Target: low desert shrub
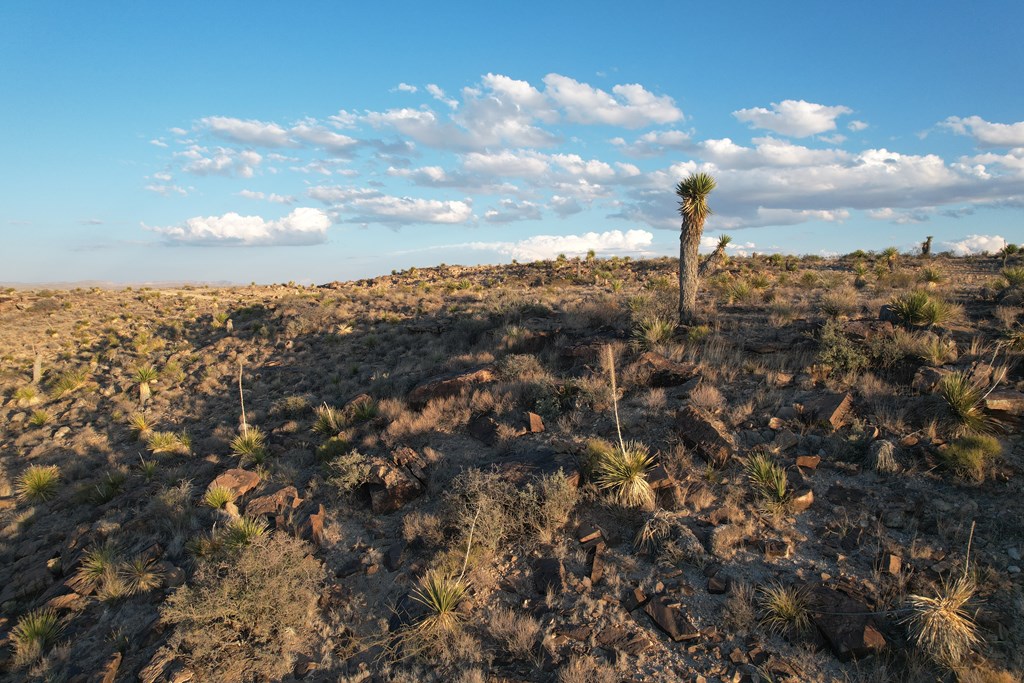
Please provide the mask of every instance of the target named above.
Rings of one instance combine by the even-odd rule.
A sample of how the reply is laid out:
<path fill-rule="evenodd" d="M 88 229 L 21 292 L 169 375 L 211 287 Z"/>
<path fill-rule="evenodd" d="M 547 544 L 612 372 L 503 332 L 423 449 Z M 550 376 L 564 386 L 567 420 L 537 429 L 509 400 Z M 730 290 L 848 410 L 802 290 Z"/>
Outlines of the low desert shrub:
<path fill-rule="evenodd" d="M 185 658 L 199 680 L 223 681 L 280 680 L 291 672 L 294 656 L 312 647 L 319 633 L 326 629 L 317 606 L 325 575 L 323 564 L 312 555 L 312 546 L 284 533 L 259 537 L 245 547 L 224 568 L 217 563 L 200 563 L 192 581 L 176 590 L 166 601 L 160 613 L 164 623 L 175 625 L 169 647 Z"/>
<path fill-rule="evenodd" d="M 16 489 L 17 494 L 20 499 L 31 502 L 44 502 L 50 500 L 56 493 L 59 484 L 60 472 L 56 466 L 50 466 L 32 465 L 25 470 L 17 480 Z"/>
<path fill-rule="evenodd" d="M 941 458 L 949 468 L 961 476 L 967 477 L 979 481 L 984 480 L 992 465 L 1002 452 L 1002 446 L 997 439 L 988 435 L 977 434 L 964 436 L 956 440 L 940 453 Z"/>
<path fill-rule="evenodd" d="M 641 348 L 649 349 L 670 343 L 674 336 L 676 324 L 674 320 L 655 316 L 643 318 L 637 323 L 633 334 L 635 343 Z"/>
<path fill-rule="evenodd" d="M 840 324 L 835 321 L 827 321 L 819 333 L 819 350 L 817 358 L 819 363 L 829 367 L 836 373 L 858 373 L 870 366 L 871 360 L 864 349 L 845 335 Z"/>
<path fill-rule="evenodd" d="M 40 427 L 50 423 L 53 421 L 53 416 L 46 410 L 39 409 L 34 411 L 29 418 L 28 424 L 35 427 Z"/>
<path fill-rule="evenodd" d="M 346 424 L 346 420 L 341 410 L 328 405 L 324 403 L 315 410 L 316 418 L 313 427 L 314 432 L 323 436 L 335 436 L 345 428 Z"/>
<path fill-rule="evenodd" d="M 327 465 L 329 472 L 328 483 L 335 487 L 343 494 L 350 494 L 367 482 L 370 471 L 370 466 L 368 458 L 355 449 L 351 449 L 332 458 Z"/>
<path fill-rule="evenodd" d="M 68 370 L 58 376 L 53 383 L 51 389 L 54 395 L 58 397 L 64 397 L 84 387 L 88 380 L 88 373 L 84 370 Z"/>

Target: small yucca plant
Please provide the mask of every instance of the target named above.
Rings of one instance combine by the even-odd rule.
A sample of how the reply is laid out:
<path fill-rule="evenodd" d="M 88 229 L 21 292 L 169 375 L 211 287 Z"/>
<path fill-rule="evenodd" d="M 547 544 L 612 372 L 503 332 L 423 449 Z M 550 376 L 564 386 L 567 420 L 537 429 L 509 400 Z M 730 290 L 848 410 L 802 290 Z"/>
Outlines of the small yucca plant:
<path fill-rule="evenodd" d="M 159 587 L 163 580 L 164 571 L 161 565 L 154 558 L 138 555 L 122 565 L 120 569 L 121 576 L 130 595 L 148 592 Z"/>
<path fill-rule="evenodd" d="M 356 402 L 352 407 L 352 419 L 358 422 L 365 422 L 373 419 L 378 413 L 378 406 L 376 402 L 371 399 Z"/>
<path fill-rule="evenodd" d="M 40 427 L 50 423 L 53 419 L 52 415 L 47 411 L 42 409 L 33 411 L 33 412 L 28 421 L 31 426 Z"/>
<path fill-rule="evenodd" d="M 208 506 L 214 509 L 221 509 L 226 507 L 228 503 L 234 502 L 236 498 L 235 492 L 231 489 L 224 486 L 216 485 L 209 487 L 204 495 L 204 503 Z"/>
<path fill-rule="evenodd" d="M 1002 271 L 1002 276 L 1010 287 L 1024 287 L 1024 266 L 1016 266 L 1018 267 L 1004 268 Z"/>
<path fill-rule="evenodd" d="M 140 402 L 144 403 L 151 397 L 151 383 L 156 381 L 158 377 L 158 373 L 156 369 L 150 365 L 138 367 L 133 375 L 133 380 L 139 385 L 139 390 Z"/>
<path fill-rule="evenodd" d="M 26 406 L 33 405 L 39 401 L 40 397 L 38 389 L 32 385 L 28 385 L 19 388 L 14 392 L 13 397 L 19 406 Z"/>
<path fill-rule="evenodd" d="M 239 549 L 249 544 L 254 540 L 265 535 L 269 527 L 268 522 L 262 517 L 241 516 L 233 519 L 224 529 L 223 544 L 230 549 Z"/>
<path fill-rule="evenodd" d="M 233 439 L 230 445 L 232 452 L 246 460 L 261 463 L 264 461 L 267 455 L 265 445 L 266 438 L 264 433 L 260 428 L 252 426 L 245 426 L 240 434 Z"/>
<path fill-rule="evenodd" d="M 55 381 L 53 385 L 53 392 L 58 397 L 64 397 L 84 387 L 88 379 L 88 373 L 83 370 L 70 370 L 61 374 Z"/>
<path fill-rule="evenodd" d="M 648 507 L 654 503 L 654 492 L 647 478 L 647 473 L 655 466 L 655 459 L 646 445 L 639 442 L 631 441 L 619 447 L 611 447 L 599 452 L 594 468 L 596 485 L 602 489 L 611 491 L 617 501 L 627 507 Z"/>
<path fill-rule="evenodd" d="M 324 403 L 315 410 L 316 418 L 313 427 L 313 431 L 318 434 L 325 436 L 335 436 L 344 429 L 346 421 L 341 411 Z"/>
<path fill-rule="evenodd" d="M 908 599 L 908 614 L 900 620 L 906 625 L 911 638 L 920 649 L 938 662 L 949 665 L 958 665 L 969 652 L 982 642 L 970 608 L 976 592 L 976 584 L 967 574 L 951 582 L 943 582 L 938 588 L 934 597 L 911 595 Z"/>
<path fill-rule="evenodd" d="M 962 313 L 962 308 L 935 297 L 923 290 L 916 290 L 895 297 L 890 301 L 889 305 L 895 316 L 904 324 L 911 327 L 927 327 L 946 324 L 959 318 Z"/>
<path fill-rule="evenodd" d="M 414 628 L 423 635 L 432 636 L 450 632 L 462 621 L 462 615 L 456 610 L 465 597 L 468 587 L 462 579 L 432 569 L 422 577 L 417 588 L 409 596 L 429 610 Z"/>
<path fill-rule="evenodd" d="M 784 503 L 788 497 L 788 482 L 785 470 L 773 460 L 770 455 L 763 453 L 758 453 L 748 457 L 745 469 L 748 480 L 759 497 L 778 503 Z"/>
<path fill-rule="evenodd" d="M 762 613 L 759 624 L 768 631 L 775 634 L 798 633 L 807 631 L 810 627 L 810 600 L 808 592 L 803 587 L 787 586 L 777 581 L 758 587 L 757 601 Z"/>
<path fill-rule="evenodd" d="M 31 502 L 44 502 L 50 500 L 56 493 L 59 484 L 60 472 L 56 466 L 50 466 L 32 465 L 26 469 L 18 479 L 16 487 L 17 494 L 20 499 Z"/>
<path fill-rule="evenodd" d="M 115 545 L 109 541 L 87 552 L 76 573 L 76 577 L 87 589 L 92 590 L 98 587 L 108 573 L 117 571 L 117 550 Z"/>
<path fill-rule="evenodd" d="M 948 412 L 954 424 L 953 432 L 959 435 L 970 433 L 987 433 L 993 431 L 995 425 L 993 421 L 985 412 L 983 407 L 985 394 L 982 388 L 973 382 L 966 372 L 955 372 L 945 376 L 940 380 L 937 391 L 947 405 Z"/>
<path fill-rule="evenodd" d="M 152 424 L 144 413 L 140 412 L 135 412 L 130 415 L 128 421 L 130 429 L 138 440 L 146 440 L 152 432 Z"/>
<path fill-rule="evenodd" d="M 171 432 L 153 431 L 147 439 L 147 446 L 153 454 L 166 453 L 173 453 L 187 455 L 191 453 L 191 441 L 187 434 L 183 432 L 176 433 Z"/>
<path fill-rule="evenodd" d="M 152 480 L 156 473 L 158 464 L 156 460 L 147 461 L 140 456 L 140 471 L 145 479 L 148 481 Z"/>
<path fill-rule="evenodd" d="M 15 648 L 16 658 L 16 664 L 21 667 L 37 661 L 47 649 L 57 641 L 63 631 L 63 626 L 56 612 L 51 609 L 37 609 L 23 615 L 12 630 L 11 635 Z"/>
<path fill-rule="evenodd" d="M 641 319 L 633 333 L 636 344 L 642 348 L 649 349 L 670 343 L 675 332 L 675 322 L 665 318 L 654 316 Z"/>

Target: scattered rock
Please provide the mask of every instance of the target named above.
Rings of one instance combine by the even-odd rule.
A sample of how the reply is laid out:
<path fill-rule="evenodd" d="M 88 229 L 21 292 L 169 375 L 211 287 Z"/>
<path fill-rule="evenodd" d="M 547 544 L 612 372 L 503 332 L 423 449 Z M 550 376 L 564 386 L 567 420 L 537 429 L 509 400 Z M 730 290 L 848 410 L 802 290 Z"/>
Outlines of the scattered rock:
<path fill-rule="evenodd" d="M 469 435 L 488 446 L 493 446 L 498 442 L 499 424 L 493 417 L 485 415 L 480 415 L 472 418 L 467 427 Z"/>
<path fill-rule="evenodd" d="M 795 433 L 790 430 L 784 430 L 777 433 L 774 439 L 774 444 L 779 450 L 784 451 L 794 447 L 799 443 L 799 438 Z"/>
<path fill-rule="evenodd" d="M 425 492 L 426 472 L 426 463 L 418 453 L 410 448 L 401 448 L 394 451 L 390 459 L 376 458 L 371 461 L 369 474 L 364 488 L 369 492 L 372 508 L 375 513 L 382 514 L 395 511 Z"/>
<path fill-rule="evenodd" d="M 545 428 L 543 420 L 541 416 L 532 412 L 526 412 L 526 428 L 529 433 L 539 433 L 544 432 Z"/>
<path fill-rule="evenodd" d="M 587 556 L 588 576 L 593 587 L 603 576 L 604 561 L 602 556 L 606 548 L 606 544 L 602 540 L 588 548 Z"/>
<path fill-rule="evenodd" d="M 606 649 L 619 651 L 634 656 L 638 656 L 648 649 L 652 644 L 647 636 L 640 632 L 631 632 L 620 626 L 608 626 L 596 635 L 596 639 L 599 645 Z"/>
<path fill-rule="evenodd" d="M 853 401 L 852 394 L 848 393 L 843 394 L 833 393 L 820 394 L 804 401 L 803 406 L 804 415 L 810 417 L 814 422 L 830 424 L 833 429 L 841 428 L 852 415 L 852 405 Z"/>
<path fill-rule="evenodd" d="M 999 391 L 994 391 L 985 398 L 985 407 L 989 410 L 1007 414 L 1016 417 L 1024 416 L 1024 393 L 1010 390 L 1003 390 Z"/>
<path fill-rule="evenodd" d="M 326 516 L 324 507 L 321 503 L 317 513 L 309 515 L 309 524 L 310 534 L 313 542 L 322 547 L 324 544 L 324 524 Z"/>
<path fill-rule="evenodd" d="M 588 545 L 598 542 L 602 537 L 602 532 L 600 528 L 591 524 L 585 524 L 580 526 L 577 532 L 577 538 L 581 544 Z"/>
<path fill-rule="evenodd" d="M 792 509 L 797 512 L 805 511 L 813 504 L 814 500 L 813 490 L 809 489 L 805 489 L 795 492 L 790 502 Z"/>
<path fill-rule="evenodd" d="M 835 655 L 843 662 L 859 657 L 878 653 L 886 647 L 886 641 L 868 614 L 870 611 L 867 606 L 843 593 L 820 586 L 811 594 L 815 607 L 811 614 L 814 623 L 830 645 Z"/>
<path fill-rule="evenodd" d="M 488 365 L 469 372 L 451 373 L 433 378 L 412 389 L 406 398 L 409 405 L 417 409 L 421 409 L 431 400 L 439 398 L 446 398 L 459 395 L 462 391 L 474 385 L 492 382 L 496 379 L 495 373 Z"/>
<path fill-rule="evenodd" d="M 637 361 L 638 366 L 642 370 L 650 373 L 649 386 L 657 388 L 677 387 L 698 376 L 700 367 L 694 363 L 678 363 L 667 359 L 656 353 L 648 351 L 641 355 Z"/>
<path fill-rule="evenodd" d="M 542 595 L 546 595 L 550 589 L 557 595 L 564 590 L 564 567 L 559 559 L 551 557 L 542 557 L 535 560 L 532 565 L 534 585 L 537 591 Z"/>
<path fill-rule="evenodd" d="M 707 585 L 708 594 L 719 595 L 727 593 L 729 589 L 729 580 L 717 574 L 708 578 Z"/>
<path fill-rule="evenodd" d="M 675 642 L 694 639 L 700 636 L 700 633 L 690 620 L 681 603 L 674 601 L 666 595 L 661 595 L 653 598 L 643 606 L 644 611 L 649 615 L 656 625 L 660 628 Z"/>
<path fill-rule="evenodd" d="M 730 459 L 736 452 L 736 444 L 734 439 L 721 421 L 702 410 L 690 406 L 686 406 L 677 412 L 676 421 L 681 437 L 685 445 L 696 450 L 707 460 L 718 465 L 722 465 Z"/>
<path fill-rule="evenodd" d="M 801 456 L 797 456 L 796 461 L 796 466 L 804 469 L 815 470 L 821 461 L 821 457 L 816 455 L 803 455 Z"/>
<path fill-rule="evenodd" d="M 277 516 L 299 507 L 302 501 L 295 486 L 287 486 L 274 493 L 255 498 L 246 505 L 246 514 L 250 516 L 264 515 L 269 516 Z"/>
<path fill-rule="evenodd" d="M 385 567 L 392 572 L 396 571 L 402 564 L 404 551 L 406 547 L 406 543 L 400 540 L 390 546 L 385 556 Z"/>
<path fill-rule="evenodd" d="M 233 492 L 236 498 L 240 498 L 259 485 L 261 480 L 259 475 L 255 472 L 249 471 L 243 469 L 235 468 L 226 471 L 214 479 L 208 488 L 221 487 L 225 487 Z"/>
<path fill-rule="evenodd" d="M 102 673 L 101 683 L 115 683 L 122 660 L 123 656 L 121 652 L 115 652 L 104 667 Z"/>

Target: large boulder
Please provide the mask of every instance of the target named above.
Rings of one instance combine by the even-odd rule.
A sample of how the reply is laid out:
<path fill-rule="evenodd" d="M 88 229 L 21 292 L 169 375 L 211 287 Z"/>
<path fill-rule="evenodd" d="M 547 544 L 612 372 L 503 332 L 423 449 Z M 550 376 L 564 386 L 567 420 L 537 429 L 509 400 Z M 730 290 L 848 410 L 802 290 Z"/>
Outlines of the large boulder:
<path fill-rule="evenodd" d="M 232 491 L 236 498 L 240 498 L 258 486 L 262 482 L 258 473 L 237 468 L 226 471 L 212 481 L 209 488 L 219 487 L 223 487 Z"/>
<path fill-rule="evenodd" d="M 844 593 L 824 587 L 819 587 L 811 594 L 814 607 L 811 613 L 813 622 L 828 642 L 834 653 L 841 661 L 845 661 L 881 652 L 886 646 L 886 641 L 874 622 L 866 605 Z"/>

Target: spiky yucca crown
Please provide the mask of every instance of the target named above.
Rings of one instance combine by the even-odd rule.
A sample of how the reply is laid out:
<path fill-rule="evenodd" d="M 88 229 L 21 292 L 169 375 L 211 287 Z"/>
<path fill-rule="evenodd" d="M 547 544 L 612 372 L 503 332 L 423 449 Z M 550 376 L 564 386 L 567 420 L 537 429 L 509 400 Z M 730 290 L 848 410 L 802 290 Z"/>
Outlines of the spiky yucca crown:
<path fill-rule="evenodd" d="M 709 174 L 701 172 L 692 174 L 677 184 L 676 193 L 680 198 L 679 211 L 683 218 L 692 223 L 701 224 L 712 214 L 707 202 L 708 196 L 717 186 L 716 180 Z"/>

